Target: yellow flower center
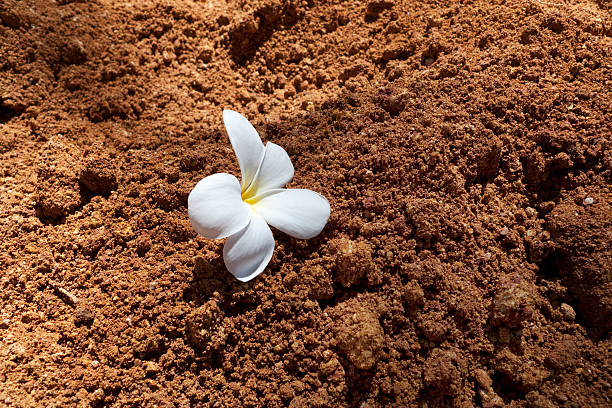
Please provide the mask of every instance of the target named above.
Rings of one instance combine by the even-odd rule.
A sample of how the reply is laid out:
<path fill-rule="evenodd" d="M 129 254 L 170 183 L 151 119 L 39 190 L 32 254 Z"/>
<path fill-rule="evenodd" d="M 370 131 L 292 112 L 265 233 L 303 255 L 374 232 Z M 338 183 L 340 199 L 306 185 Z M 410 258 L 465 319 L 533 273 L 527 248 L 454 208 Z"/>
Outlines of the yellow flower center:
<path fill-rule="evenodd" d="M 241 197 L 244 202 L 250 205 L 254 205 L 257 200 L 253 200 L 257 191 L 258 190 L 256 185 L 255 185 L 253 181 L 249 186 L 248 188 L 241 192 Z"/>

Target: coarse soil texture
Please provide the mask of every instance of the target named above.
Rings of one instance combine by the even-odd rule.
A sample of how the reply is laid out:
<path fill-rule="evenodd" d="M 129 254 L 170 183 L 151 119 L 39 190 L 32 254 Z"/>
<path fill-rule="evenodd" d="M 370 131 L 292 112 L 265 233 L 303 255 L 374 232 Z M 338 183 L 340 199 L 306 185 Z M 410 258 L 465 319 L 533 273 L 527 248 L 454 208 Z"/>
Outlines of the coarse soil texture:
<path fill-rule="evenodd" d="M 612 407 L 612 13 L 606 0 L 329 1 L 309 0 L 133 0 L 0 0 L 0 407 L 503 407 Z M 257 279 L 242 285 L 225 270 L 222 257 L 223 242 L 199 238 L 189 224 L 186 205 L 188 193 L 200 179 L 217 172 L 240 173 L 220 116 L 224 107 L 247 115 L 264 138 L 286 148 L 297 170 L 291 188 L 308 188 L 325 195 L 332 207 L 331 219 L 320 236 L 304 242 L 275 231 L 276 249 L 269 267 Z"/>

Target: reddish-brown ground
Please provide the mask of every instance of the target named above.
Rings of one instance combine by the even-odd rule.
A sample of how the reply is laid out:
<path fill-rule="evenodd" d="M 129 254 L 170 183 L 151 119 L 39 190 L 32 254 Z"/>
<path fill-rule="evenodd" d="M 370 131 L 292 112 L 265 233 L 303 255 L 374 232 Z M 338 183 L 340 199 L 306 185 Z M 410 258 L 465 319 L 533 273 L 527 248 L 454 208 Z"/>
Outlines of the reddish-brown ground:
<path fill-rule="evenodd" d="M 219 407 L 610 407 L 612 403 L 612 17 L 606 0 L 360 1 L 271 0 L 225 1 L 1 0 L 0 17 L 0 406 Z M 277 248 L 268 269 L 249 284 L 240 284 L 224 269 L 221 242 L 199 238 L 189 224 L 185 199 L 198 180 L 217 171 L 239 172 L 220 117 L 224 107 L 246 114 L 264 138 L 287 148 L 297 172 L 289 187 L 308 187 L 328 197 L 333 212 L 323 234 L 307 242 L 276 232 Z"/>

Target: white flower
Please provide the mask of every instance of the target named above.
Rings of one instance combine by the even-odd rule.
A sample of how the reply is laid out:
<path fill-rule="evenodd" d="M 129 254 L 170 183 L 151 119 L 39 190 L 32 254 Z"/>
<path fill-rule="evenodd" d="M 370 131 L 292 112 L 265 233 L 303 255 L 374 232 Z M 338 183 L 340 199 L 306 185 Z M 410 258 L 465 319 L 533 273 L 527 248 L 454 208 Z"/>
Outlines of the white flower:
<path fill-rule="evenodd" d="M 264 146 L 257 132 L 245 117 L 231 110 L 223 110 L 223 118 L 228 135 L 239 162 L 242 178 L 240 183 L 232 174 L 220 173 L 209 176 L 198 182 L 188 197 L 188 211 L 191 223 L 198 234 L 210 239 L 228 238 L 225 244 L 223 254 L 226 267 L 239 280 L 245 282 L 251 280 L 263 271 L 271 259 L 276 244 L 268 224 L 296 238 L 307 239 L 318 235 L 326 224 L 330 214 L 329 202 L 318 193 L 305 189 L 282 189 L 293 178 L 294 168 L 286 151 L 276 144 L 269 142 Z"/>

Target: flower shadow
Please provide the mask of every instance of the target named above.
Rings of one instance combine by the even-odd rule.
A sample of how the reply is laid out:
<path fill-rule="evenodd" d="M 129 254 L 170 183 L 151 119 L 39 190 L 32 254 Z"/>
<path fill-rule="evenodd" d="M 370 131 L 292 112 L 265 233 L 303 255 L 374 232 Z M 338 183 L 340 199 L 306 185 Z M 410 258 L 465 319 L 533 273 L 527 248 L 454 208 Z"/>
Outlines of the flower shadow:
<path fill-rule="evenodd" d="M 183 290 L 183 299 L 187 302 L 191 303 L 195 306 L 199 306 L 214 298 L 218 299 L 223 305 L 224 310 L 231 315 L 234 309 L 243 311 L 249 308 L 249 305 L 256 306 L 256 299 L 252 297 L 254 291 L 250 290 L 257 281 L 257 279 L 244 283 L 237 280 L 227 269 L 224 264 L 222 253 L 220 252 L 215 258 L 209 260 L 202 256 L 198 256 L 194 258 L 193 276 L 191 281 L 187 287 Z"/>

